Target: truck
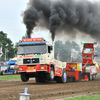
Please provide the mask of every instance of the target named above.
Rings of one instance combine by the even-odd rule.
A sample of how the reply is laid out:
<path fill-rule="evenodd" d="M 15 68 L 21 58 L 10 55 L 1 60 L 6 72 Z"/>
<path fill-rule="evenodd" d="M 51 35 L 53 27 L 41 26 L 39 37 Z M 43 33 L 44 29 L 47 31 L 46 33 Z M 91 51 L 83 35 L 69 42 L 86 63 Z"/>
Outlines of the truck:
<path fill-rule="evenodd" d="M 96 55 L 94 55 L 94 43 L 84 43 L 83 49 L 82 52 L 82 62 L 64 62 L 54 59 L 54 43 L 53 41 L 52 45 L 48 42 L 42 38 L 27 38 L 22 40 L 18 47 L 17 62 L 18 66 L 17 70 L 21 77 L 21 79 L 23 82 L 27 82 L 31 77 L 35 77 L 36 82 L 42 82 L 51 81 L 55 80 L 58 83 L 66 83 L 70 78 L 73 81 L 85 81 L 94 80 L 96 78 L 97 72 L 99 70 L 98 66 L 94 63 L 93 64 L 93 60 Z"/>
<path fill-rule="evenodd" d="M 8 66 L 0 64 L 0 74 L 3 75 L 5 70 L 7 70 Z"/>
<path fill-rule="evenodd" d="M 97 55 L 94 54 L 94 49 L 95 51 L 94 45 L 98 43 L 96 42 L 92 43 L 88 43 L 82 42 L 83 46 L 82 55 L 82 62 L 81 63 L 77 62 L 68 62 L 65 69 L 67 71 L 67 75 L 68 79 L 71 79 L 73 81 L 87 81 L 96 79 L 97 72 L 99 71 L 99 67 L 97 63 L 96 64 L 96 60 L 95 62 L 94 59 Z"/>
<path fill-rule="evenodd" d="M 55 82 L 61 83 L 65 83 L 67 80 L 66 72 L 65 68 L 66 66 L 66 62 L 62 62 L 54 59 L 54 42 L 52 46 L 49 42 L 48 42 L 42 38 L 25 38 L 27 39 L 23 39 L 19 45 L 18 49 L 17 60 L 18 67 L 17 70 L 21 77 L 21 79 L 23 82 L 27 82 L 31 77 L 35 77 L 36 82 L 40 82 L 51 81 L 55 79 L 57 81 Z"/>
<path fill-rule="evenodd" d="M 17 74 L 18 73 L 17 70 L 18 65 L 17 67 L 17 61 L 16 61 L 12 59 L 11 60 L 6 62 L 6 65 L 1 65 L 0 68 L 1 75 L 8 74 Z"/>

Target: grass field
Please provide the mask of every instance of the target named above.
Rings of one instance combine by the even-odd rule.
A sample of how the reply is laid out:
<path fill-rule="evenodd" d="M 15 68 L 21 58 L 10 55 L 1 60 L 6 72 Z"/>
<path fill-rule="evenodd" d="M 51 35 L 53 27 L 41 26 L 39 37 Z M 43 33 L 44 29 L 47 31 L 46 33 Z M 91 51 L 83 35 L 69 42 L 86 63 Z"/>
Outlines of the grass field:
<path fill-rule="evenodd" d="M 0 80 L 10 80 L 21 79 L 20 76 L 21 75 L 11 75 L 5 76 L 1 75 L 0 78 Z"/>
<path fill-rule="evenodd" d="M 70 98 L 64 99 L 62 100 L 100 100 L 100 94 L 98 95 L 92 95 L 82 96 Z"/>
<path fill-rule="evenodd" d="M 21 79 L 20 76 L 21 75 L 7 75 L 9 76 L 5 75 L 7 76 L 0 75 L 0 80 L 12 80 L 17 79 Z M 98 73 L 97 76 L 100 76 L 100 73 Z"/>
<path fill-rule="evenodd" d="M 97 73 L 97 76 L 100 76 L 100 73 Z"/>

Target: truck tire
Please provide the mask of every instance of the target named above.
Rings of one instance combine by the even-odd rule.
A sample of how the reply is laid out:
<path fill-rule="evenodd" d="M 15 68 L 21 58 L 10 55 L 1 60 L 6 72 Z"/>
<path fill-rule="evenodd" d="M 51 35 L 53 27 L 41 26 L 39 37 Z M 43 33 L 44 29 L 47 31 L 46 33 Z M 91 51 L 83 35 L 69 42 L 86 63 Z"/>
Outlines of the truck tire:
<path fill-rule="evenodd" d="M 56 82 L 59 83 L 66 83 L 67 82 L 67 78 L 66 71 L 64 68 L 62 71 L 62 77 L 56 77 Z"/>
<path fill-rule="evenodd" d="M 53 81 L 54 79 L 54 71 L 53 67 L 50 67 L 50 73 L 47 73 L 46 75 L 46 79 L 49 81 Z"/>
<path fill-rule="evenodd" d="M 92 74 L 91 76 L 90 74 L 90 79 L 88 80 L 93 80 Z"/>
<path fill-rule="evenodd" d="M 18 73 L 17 70 L 13 70 L 13 74 L 17 74 Z"/>
<path fill-rule="evenodd" d="M 21 79 L 23 82 L 27 82 L 29 79 L 29 75 L 25 73 L 21 73 Z"/>
<path fill-rule="evenodd" d="M 5 71 L 3 71 L 2 70 L 1 75 L 4 75 L 5 73 Z"/>
<path fill-rule="evenodd" d="M 92 76 L 92 80 L 95 80 L 96 79 L 96 75 L 94 73 Z"/>
<path fill-rule="evenodd" d="M 44 76 L 43 73 L 37 73 L 35 79 L 36 82 L 45 82 L 46 81 Z"/>

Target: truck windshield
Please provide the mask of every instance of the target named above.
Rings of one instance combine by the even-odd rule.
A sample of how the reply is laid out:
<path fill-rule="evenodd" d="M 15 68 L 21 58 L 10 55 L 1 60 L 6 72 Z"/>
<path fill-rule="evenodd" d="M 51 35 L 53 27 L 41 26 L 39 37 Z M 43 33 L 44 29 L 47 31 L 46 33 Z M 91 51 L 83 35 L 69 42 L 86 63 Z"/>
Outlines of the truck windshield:
<path fill-rule="evenodd" d="M 93 48 L 84 48 L 84 49 L 83 53 L 87 53 L 92 54 L 93 50 Z"/>
<path fill-rule="evenodd" d="M 24 54 L 22 55 L 27 54 L 42 54 L 46 53 L 46 45 L 36 45 L 32 46 L 34 45 L 30 46 L 31 45 L 27 46 L 19 46 L 18 49 L 18 54 L 20 55 Z"/>

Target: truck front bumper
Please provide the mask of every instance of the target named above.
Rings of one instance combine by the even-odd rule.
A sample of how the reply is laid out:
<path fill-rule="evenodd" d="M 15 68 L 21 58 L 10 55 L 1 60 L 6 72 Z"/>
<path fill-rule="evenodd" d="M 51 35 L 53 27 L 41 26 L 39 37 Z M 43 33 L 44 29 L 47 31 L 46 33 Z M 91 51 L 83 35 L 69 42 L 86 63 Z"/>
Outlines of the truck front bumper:
<path fill-rule="evenodd" d="M 29 73 L 35 73 L 41 71 L 49 72 L 47 71 L 49 71 L 49 67 L 46 65 L 41 65 L 31 66 L 27 65 L 29 66 L 26 65 L 22 65 L 24 66 L 19 66 L 17 69 L 18 73 L 24 72 Z"/>

